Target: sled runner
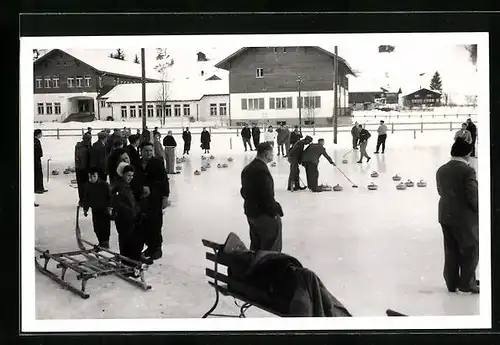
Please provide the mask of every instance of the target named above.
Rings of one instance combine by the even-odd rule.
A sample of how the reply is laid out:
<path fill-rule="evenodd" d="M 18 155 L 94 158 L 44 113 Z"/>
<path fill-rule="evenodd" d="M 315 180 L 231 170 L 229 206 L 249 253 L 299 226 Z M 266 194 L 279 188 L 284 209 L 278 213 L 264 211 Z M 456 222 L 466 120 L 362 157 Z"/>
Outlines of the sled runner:
<path fill-rule="evenodd" d="M 144 273 L 149 267 L 141 262 L 132 260 L 119 254 L 90 242 L 82 238 L 79 223 L 79 218 L 80 208 L 78 205 L 76 216 L 76 226 L 75 230 L 76 234 L 77 244 L 80 250 L 60 253 L 55 253 L 35 247 L 35 266 L 38 271 L 50 278 L 63 287 L 85 299 L 89 298 L 90 294 L 86 290 L 87 283 L 89 279 L 96 278 L 103 276 L 114 275 L 128 282 L 145 290 L 151 289 L 151 286 L 146 283 Z M 77 273 L 76 279 L 81 281 L 80 289 L 66 279 L 66 274 L 68 269 Z M 51 260 L 57 262 L 56 267 L 61 269 L 61 274 L 59 275 L 49 270 L 48 265 Z M 39 259 L 43 259 L 43 263 L 39 263 Z"/>

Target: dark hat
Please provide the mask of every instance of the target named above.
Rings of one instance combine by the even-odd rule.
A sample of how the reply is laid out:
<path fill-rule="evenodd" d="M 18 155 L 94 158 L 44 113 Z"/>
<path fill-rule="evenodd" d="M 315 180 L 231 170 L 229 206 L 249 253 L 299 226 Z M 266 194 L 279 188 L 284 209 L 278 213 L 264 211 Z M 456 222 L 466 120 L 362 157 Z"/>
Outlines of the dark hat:
<path fill-rule="evenodd" d="M 304 139 L 304 140 L 312 142 L 313 140 L 313 138 L 311 136 L 307 135 Z"/>
<path fill-rule="evenodd" d="M 103 132 L 99 132 L 98 135 L 97 134 L 99 140 L 101 140 L 108 137 L 108 134 L 106 132 L 102 131 Z"/>
<path fill-rule="evenodd" d="M 85 133 L 82 137 L 83 141 L 91 141 L 92 137 L 92 135 L 88 133 Z"/>
<path fill-rule="evenodd" d="M 467 143 L 463 139 L 459 137 L 454 143 L 451 148 L 451 156 L 454 157 L 464 157 L 471 153 L 472 149 L 472 145 Z"/>

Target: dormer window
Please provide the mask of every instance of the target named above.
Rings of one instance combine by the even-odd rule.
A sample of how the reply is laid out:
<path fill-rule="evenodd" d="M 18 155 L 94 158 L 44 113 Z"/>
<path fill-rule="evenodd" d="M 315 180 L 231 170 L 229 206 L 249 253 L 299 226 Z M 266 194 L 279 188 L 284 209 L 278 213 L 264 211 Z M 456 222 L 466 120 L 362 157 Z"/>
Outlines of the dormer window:
<path fill-rule="evenodd" d="M 263 68 L 258 68 L 255 70 L 256 76 L 256 78 L 263 78 Z"/>

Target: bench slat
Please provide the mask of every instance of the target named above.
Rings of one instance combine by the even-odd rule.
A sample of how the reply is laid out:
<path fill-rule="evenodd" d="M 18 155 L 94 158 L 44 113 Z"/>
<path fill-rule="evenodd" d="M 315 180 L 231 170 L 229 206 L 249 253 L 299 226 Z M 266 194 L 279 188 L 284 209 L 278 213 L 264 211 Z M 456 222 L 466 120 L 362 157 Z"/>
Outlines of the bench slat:
<path fill-rule="evenodd" d="M 204 239 L 202 239 L 202 242 L 205 247 L 208 247 L 217 250 L 221 249 L 223 246 L 224 245 L 220 244 Z"/>

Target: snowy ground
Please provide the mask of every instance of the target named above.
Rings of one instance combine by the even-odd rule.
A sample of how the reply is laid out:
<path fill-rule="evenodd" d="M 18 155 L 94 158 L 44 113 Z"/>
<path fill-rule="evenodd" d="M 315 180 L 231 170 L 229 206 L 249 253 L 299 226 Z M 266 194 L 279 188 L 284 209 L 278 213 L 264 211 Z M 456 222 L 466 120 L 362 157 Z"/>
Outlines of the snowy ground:
<path fill-rule="evenodd" d="M 285 159 L 276 156 L 277 166 L 270 168 L 275 180 L 276 198 L 283 206 L 283 251 L 301 260 L 304 266 L 316 272 L 331 292 L 356 316 L 382 316 L 388 307 L 412 315 L 475 315 L 479 313 L 479 296 L 448 294 L 442 278 L 443 251 L 441 230 L 437 222 L 437 195 L 434 178 L 437 167 L 447 161 L 454 132 L 447 131 L 423 131 L 414 140 L 411 132 L 397 132 L 388 136 L 386 155 L 373 155 L 376 135 L 371 136 L 368 153 L 373 157 L 369 163 L 356 164 L 356 153 L 347 154 L 349 164 L 341 164 L 342 157 L 349 149 L 351 139 L 349 133 L 339 133 L 339 145 L 332 145 L 332 133 L 322 133 L 316 136 L 325 138 L 327 150 L 338 165 L 360 187 L 354 190 L 345 178 L 322 158 L 319 181 L 331 185 L 342 184 L 344 191 L 314 194 L 306 191 L 291 193 L 286 190 L 289 166 Z M 164 255 L 145 274 L 153 289 L 145 292 L 117 278 L 109 277 L 90 280 L 87 287 L 92 297 L 85 300 L 61 288 L 43 275 L 36 273 L 36 318 L 43 319 L 132 318 L 201 317 L 213 304 L 215 294 L 204 275 L 205 259 L 202 238 L 222 243 L 229 232 L 236 232 L 248 246 L 248 229 L 239 193 L 241 169 L 255 156 L 253 152 L 243 153 L 241 139 L 233 135 L 213 135 L 212 152 L 216 157 L 211 168 L 200 176 L 193 175 L 193 171 L 201 167 L 201 150 L 194 140 L 190 161 L 182 164 L 182 174 L 171 176 L 172 206 L 167 209 L 164 220 Z M 77 249 L 74 233 L 74 214 L 76 209 L 77 191 L 67 185 L 74 175 L 51 176 L 46 186 L 48 193 L 35 196 L 40 207 L 36 208 L 36 245 L 57 252 Z M 72 164 L 74 145 L 79 138 L 42 138 L 45 159 L 52 157 L 51 166 L 63 169 Z M 391 177 L 397 173 L 405 179 L 428 181 L 428 187 L 397 191 Z M 90 217 L 82 220 L 82 230 L 86 240 L 95 241 Z M 218 312 L 237 312 L 232 299 L 222 298 Z M 226 162 L 229 155 L 235 159 L 226 170 L 215 168 L 217 162 Z M 251 317 L 273 316 L 251 307 L 247 314 Z M 368 191 L 365 186 L 372 181 L 379 185 L 379 191 Z M 112 225 L 112 248 L 117 249 L 117 234 Z M 370 174 L 374 170 L 380 172 L 380 177 L 371 179 Z M 233 149 L 229 150 L 229 137 L 233 142 Z M 305 181 L 303 169 L 300 177 Z"/>

